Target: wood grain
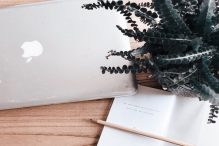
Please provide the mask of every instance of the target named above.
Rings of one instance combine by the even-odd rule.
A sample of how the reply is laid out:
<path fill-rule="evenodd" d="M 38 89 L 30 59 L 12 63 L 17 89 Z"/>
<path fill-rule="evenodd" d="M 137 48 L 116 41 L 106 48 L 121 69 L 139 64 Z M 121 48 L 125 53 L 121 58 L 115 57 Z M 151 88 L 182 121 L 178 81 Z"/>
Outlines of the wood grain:
<path fill-rule="evenodd" d="M 106 100 L 102 100 L 74 103 L 55 105 L 36 107 L 19 109 L 2 111 L 0 113 L 0 145 L 4 144 L 8 146 L 34 146 L 32 145 L 41 146 L 79 146 L 84 145 L 88 146 L 92 145 L 92 146 L 96 145 L 99 136 L 102 129 L 101 127 L 97 125 L 90 122 L 89 119 L 93 118 L 100 119 L 105 119 L 107 115 L 111 105 L 111 99 Z"/>
<path fill-rule="evenodd" d="M 35 107 L 19 109 L 11 110 L 0 111 L 0 146 L 94 146 L 96 145 L 102 129 L 102 127 L 98 125 L 94 124 L 89 121 L 90 118 L 101 119 L 106 119 L 108 113 L 111 107 L 112 99 L 108 99 L 104 100 L 100 100 L 83 102 L 64 104 Z M 0 7 L 12 6 L 12 5 L 43 1 L 41 0 L 0 0 Z M 157 87 L 157 83 L 154 81 L 148 78 L 148 76 L 144 74 L 137 75 L 137 79 L 139 83 L 148 86 Z M 132 48 L 137 48 L 135 47 L 142 45 L 130 40 Z"/>

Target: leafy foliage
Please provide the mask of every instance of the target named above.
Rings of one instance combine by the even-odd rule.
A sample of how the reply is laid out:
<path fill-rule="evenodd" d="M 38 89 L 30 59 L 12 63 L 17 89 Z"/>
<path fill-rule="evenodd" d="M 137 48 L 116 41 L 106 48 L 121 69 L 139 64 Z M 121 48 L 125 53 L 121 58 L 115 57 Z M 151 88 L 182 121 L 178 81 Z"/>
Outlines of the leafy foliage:
<path fill-rule="evenodd" d="M 116 27 L 125 35 L 129 37 L 133 37 L 137 42 L 144 42 L 143 46 L 130 51 L 122 51 L 118 52 L 111 50 L 108 55 L 107 59 L 111 56 L 119 56 L 134 63 L 130 66 L 125 65 L 121 67 L 101 67 L 103 73 L 108 72 L 112 74 L 123 73 L 129 73 L 148 72 L 152 73 L 153 77 L 158 80 L 164 89 L 171 91 L 177 94 L 189 96 L 198 96 L 202 100 L 207 100 L 214 104 L 219 105 L 219 77 L 219 0 L 152 0 L 152 2 L 148 2 L 136 4 L 137 3 L 129 2 L 125 3 L 121 0 L 117 1 L 99 0 L 97 3 L 85 4 L 81 7 L 90 10 L 101 8 L 115 10 L 122 14 L 130 25 L 132 29 L 125 29 L 119 26 Z M 132 16 L 136 16 L 142 22 L 150 27 L 140 30 L 136 21 L 132 19 Z"/>

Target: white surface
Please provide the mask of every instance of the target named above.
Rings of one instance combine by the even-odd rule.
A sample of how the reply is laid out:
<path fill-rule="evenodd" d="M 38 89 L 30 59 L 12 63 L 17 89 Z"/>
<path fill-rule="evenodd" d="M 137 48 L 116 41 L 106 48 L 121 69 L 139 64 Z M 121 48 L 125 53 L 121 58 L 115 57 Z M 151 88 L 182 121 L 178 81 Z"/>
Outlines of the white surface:
<path fill-rule="evenodd" d="M 80 8 L 85 3 L 94 2 L 91 0 L 56 0 L 58 1 L 44 2 L 39 4 L 19 6 L 0 10 L 0 18 L 1 22 L 0 33 L 0 78 L 1 82 L 0 87 L 0 109 L 14 108 L 27 106 L 66 102 L 92 99 L 110 97 L 117 95 L 129 95 L 135 93 L 135 90 L 131 74 L 125 75 L 112 75 L 108 74 L 102 75 L 100 66 L 110 66 L 128 64 L 124 59 L 117 57 L 113 57 L 108 60 L 105 57 L 110 49 L 121 50 L 130 50 L 129 39 L 114 27 L 118 24 L 126 28 L 126 22 L 123 16 L 115 12 L 107 11 L 103 9 L 91 11 Z M 38 41 L 43 47 L 42 54 L 35 52 L 34 54 L 26 52 L 27 46 L 41 46 L 30 43 Z"/>
<path fill-rule="evenodd" d="M 200 146 L 202 145 L 198 145 L 199 141 L 200 140 L 208 137 L 202 137 L 200 138 L 200 134 L 202 133 L 202 129 L 207 126 L 208 115 L 210 111 L 209 109 L 210 105 L 208 102 L 200 101 L 196 98 L 180 97 L 176 97 L 176 99 L 174 103 L 174 106 L 171 113 L 172 114 L 168 126 L 167 132 L 167 136 L 176 139 L 183 141 L 187 143 L 192 144 L 195 146 Z M 164 145 L 167 146 L 173 146 L 175 145 L 165 143 Z"/>
<path fill-rule="evenodd" d="M 175 98 L 176 97 L 166 92 L 163 92 L 160 90 L 144 87 L 139 86 L 137 94 L 133 96 L 123 98 L 117 98 L 115 99 L 108 117 L 107 121 L 132 128 L 144 131 L 149 131 L 161 135 L 165 135 L 171 112 Z M 124 146 L 162 146 L 163 142 L 142 136 L 136 135 L 113 129 L 106 127 L 105 126 L 99 141 L 98 146 L 109 146 L 113 145 Z"/>
<path fill-rule="evenodd" d="M 192 144 L 195 146 L 218 146 L 219 144 L 217 137 L 219 133 L 219 123 L 210 125 L 207 124 L 208 115 L 209 111 L 209 103 L 205 102 L 199 102 L 197 98 L 177 97 L 168 93 L 163 91 L 145 87 L 139 86 L 138 92 L 136 95 L 124 98 L 117 98 L 115 99 L 108 117 L 107 121 L 124 126 L 144 131 L 150 132 Z M 128 133 L 110 128 L 106 127 L 105 126 L 99 141 L 98 146 L 107 146 L 111 145 L 128 146 L 175 146 L 175 145 L 163 142 L 142 136 L 137 135 Z"/>

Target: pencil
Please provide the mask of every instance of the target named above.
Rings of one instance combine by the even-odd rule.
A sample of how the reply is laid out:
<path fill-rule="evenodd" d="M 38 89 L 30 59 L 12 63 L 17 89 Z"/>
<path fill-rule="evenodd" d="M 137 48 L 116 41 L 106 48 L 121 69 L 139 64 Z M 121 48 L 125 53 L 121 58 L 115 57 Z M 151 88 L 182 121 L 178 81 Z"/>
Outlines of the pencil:
<path fill-rule="evenodd" d="M 91 119 L 91 121 L 96 123 L 102 125 L 112 128 L 124 131 L 131 133 L 132 133 L 148 137 L 159 140 L 167 142 L 173 144 L 181 146 L 192 146 L 192 145 L 176 140 L 171 139 L 166 137 L 160 136 L 152 133 L 146 132 L 141 131 L 133 129 L 126 127 L 116 124 L 111 123 L 101 120 L 97 120 Z"/>

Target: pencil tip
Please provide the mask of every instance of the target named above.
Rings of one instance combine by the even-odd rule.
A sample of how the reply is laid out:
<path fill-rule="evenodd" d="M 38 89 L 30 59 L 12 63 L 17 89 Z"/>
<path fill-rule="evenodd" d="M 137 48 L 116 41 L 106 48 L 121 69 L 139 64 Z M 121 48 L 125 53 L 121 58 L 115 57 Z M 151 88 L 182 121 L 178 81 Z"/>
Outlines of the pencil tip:
<path fill-rule="evenodd" d="M 91 122 L 93 122 L 97 123 L 97 120 L 93 119 L 90 119 Z"/>

